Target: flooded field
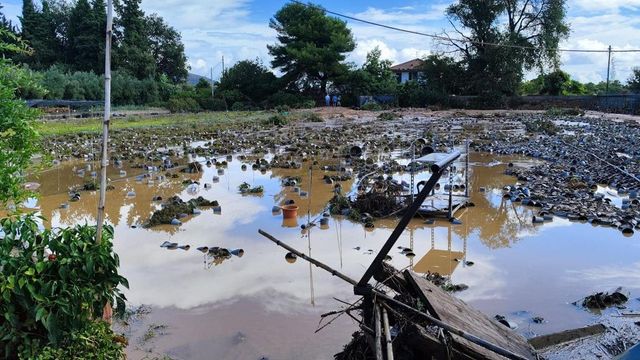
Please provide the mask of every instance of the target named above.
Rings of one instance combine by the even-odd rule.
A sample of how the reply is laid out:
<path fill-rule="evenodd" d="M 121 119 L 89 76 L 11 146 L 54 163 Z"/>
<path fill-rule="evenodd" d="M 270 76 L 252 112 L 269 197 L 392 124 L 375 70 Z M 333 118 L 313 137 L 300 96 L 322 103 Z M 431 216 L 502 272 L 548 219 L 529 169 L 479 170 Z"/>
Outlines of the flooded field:
<path fill-rule="evenodd" d="M 357 328 L 356 322 L 345 316 L 315 334 L 321 314 L 343 306 L 335 298 L 349 302 L 356 299 L 351 286 L 300 259 L 290 264 L 285 258 L 286 252 L 258 234 L 261 228 L 279 239 L 358 280 L 397 224 L 396 217 L 375 220 L 373 229 L 339 215 L 329 217 L 328 226 L 315 226 L 304 230 L 300 227 L 325 214 L 335 188 L 323 176 L 336 174 L 325 166 L 343 167 L 342 160 L 321 154 L 306 154 L 299 169 L 251 168 L 256 158 L 244 151 L 218 155 L 227 165 L 207 165 L 208 156 L 185 153 L 186 163 L 196 161 L 204 165 L 196 174 L 156 171 L 162 159 L 145 163 L 152 167 L 139 168 L 134 160 L 123 160 L 108 170 L 113 188 L 107 192 L 106 218 L 115 228 L 115 249 L 120 257 L 122 274 L 129 280 L 130 290 L 125 292 L 132 308 L 138 311 L 121 330 L 130 336 L 128 354 L 133 359 L 169 356 L 175 359 L 327 359 L 340 350 Z M 553 220 L 535 225 L 532 220 L 538 209 L 505 199 L 503 187 L 517 183 L 517 178 L 504 174 L 507 169 L 527 169 L 543 162 L 523 155 L 498 155 L 485 152 L 470 153 L 469 197 L 474 206 L 457 212 L 461 225 L 438 219 L 432 223 L 416 217 L 399 239 L 397 247 L 413 249 L 411 253 L 394 248 L 390 263 L 398 269 L 410 268 L 419 273 L 436 272 L 451 279 L 451 283 L 469 286 L 455 295 L 490 316 L 502 315 L 518 325 L 517 331 L 528 337 L 591 324 L 602 315 L 572 304 L 591 294 L 622 286 L 632 294 L 626 311 L 640 310 L 640 234 L 626 235 L 615 229 L 553 215 Z M 88 182 L 98 163 L 90 159 L 63 161 L 38 176 L 41 197 L 28 203 L 47 219 L 45 225 L 54 227 L 95 222 L 98 195 L 96 191 L 81 191 L 78 201 L 70 201 L 68 188 Z M 202 207 L 201 213 L 180 218 L 181 225 L 143 226 L 163 201 L 175 195 L 185 200 L 201 197 L 219 201 L 220 211 Z M 394 158 L 400 166 L 408 163 L 406 152 L 390 149 L 375 154 L 379 164 Z M 292 199 L 299 208 L 296 219 L 286 219 L 272 208 L 281 205 Z M 202 246 L 233 249 L 237 255 L 213 256 L 196 250 Z M 264 188 L 263 194 L 241 194 L 237 188 L 243 182 Z M 597 189 L 620 207 L 623 198 L 604 184 Z M 340 182 L 345 193 L 356 193 L 358 177 Z M 410 181 L 407 171 L 389 171 L 397 181 Z M 458 179 L 463 179 L 464 161 L 456 163 Z M 298 177 L 296 186 L 285 186 L 284 179 Z M 160 247 L 165 241 L 176 243 L 184 248 Z M 422 170 L 415 181 L 428 179 L 430 173 Z M 191 147 L 206 146 L 206 139 L 191 143 Z M 445 194 L 446 178 L 437 193 Z M 608 314 L 620 312 L 616 308 L 603 311 Z M 264 157 L 270 161 L 274 155 L 271 151 Z"/>

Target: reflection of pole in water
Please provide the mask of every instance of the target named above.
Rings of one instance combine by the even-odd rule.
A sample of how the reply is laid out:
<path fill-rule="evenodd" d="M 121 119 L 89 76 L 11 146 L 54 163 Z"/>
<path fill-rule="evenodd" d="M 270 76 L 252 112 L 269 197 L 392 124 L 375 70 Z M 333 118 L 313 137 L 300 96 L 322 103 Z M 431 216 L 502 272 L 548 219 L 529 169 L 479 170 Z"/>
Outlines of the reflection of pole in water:
<path fill-rule="evenodd" d="M 311 234 L 312 230 L 310 224 L 311 224 L 310 217 L 311 201 L 312 191 L 311 193 L 313 179 L 312 178 L 312 164 L 309 168 L 309 174 L 310 178 L 309 182 L 308 199 L 307 222 L 307 226 L 308 230 L 307 234 L 308 242 L 308 251 L 310 257 L 311 255 Z M 309 269 L 310 291 L 310 295 L 311 305 L 315 307 L 315 300 L 313 278 L 313 270 L 311 262 L 309 262 Z"/>
<path fill-rule="evenodd" d="M 313 271 L 312 264 L 313 263 L 309 262 L 309 270 L 310 292 L 310 296 L 311 306 L 315 306 L 314 284 L 313 281 Z M 309 228 L 307 233 L 308 243 L 308 252 L 310 257 L 312 256 L 311 253 L 311 233 L 312 229 L 310 228 Z"/>
<path fill-rule="evenodd" d="M 343 268 L 343 256 L 342 252 L 343 248 L 342 243 L 342 222 L 337 220 L 335 220 L 336 237 L 337 241 L 338 250 L 340 261 L 340 267 Z"/>
<path fill-rule="evenodd" d="M 410 230 L 409 234 L 410 236 L 410 249 L 415 252 L 414 245 L 414 230 L 412 227 L 408 230 Z M 413 268 L 414 264 L 414 258 L 413 256 L 409 256 L 410 262 L 410 267 Z"/>

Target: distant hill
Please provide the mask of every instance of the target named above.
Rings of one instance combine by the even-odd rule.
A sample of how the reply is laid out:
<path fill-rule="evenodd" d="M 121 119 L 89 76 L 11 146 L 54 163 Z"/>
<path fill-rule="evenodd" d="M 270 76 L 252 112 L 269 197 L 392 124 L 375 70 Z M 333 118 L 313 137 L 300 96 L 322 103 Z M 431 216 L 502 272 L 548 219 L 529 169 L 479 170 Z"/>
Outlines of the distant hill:
<path fill-rule="evenodd" d="M 209 82 L 211 81 L 206 77 L 199 75 L 191 73 L 188 73 L 187 82 L 188 84 L 192 85 L 196 85 L 199 81 L 202 77 L 203 78 Z"/>

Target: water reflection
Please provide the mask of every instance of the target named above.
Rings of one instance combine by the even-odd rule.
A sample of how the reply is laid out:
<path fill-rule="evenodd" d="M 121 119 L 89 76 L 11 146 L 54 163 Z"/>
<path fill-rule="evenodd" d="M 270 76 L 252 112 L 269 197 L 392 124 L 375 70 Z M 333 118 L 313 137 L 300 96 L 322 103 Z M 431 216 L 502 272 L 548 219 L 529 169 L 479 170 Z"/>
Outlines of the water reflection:
<path fill-rule="evenodd" d="M 333 187 L 322 180 L 326 173 L 317 165 L 310 172 L 307 161 L 301 169 L 275 169 L 267 171 L 242 170 L 242 162 L 235 158 L 220 176 L 215 166 L 205 167 L 197 174 L 179 174 L 150 184 L 135 177 L 148 171 L 124 166 L 128 177 L 119 178 L 119 169 L 108 170 L 115 189 L 107 191 L 106 220 L 116 227 L 114 245 L 120 257 L 122 273 L 128 278 L 131 288 L 126 294 L 132 304 L 149 304 L 155 309 L 151 320 L 173 323 L 172 337 L 162 341 L 158 348 L 195 358 L 214 348 L 227 350 L 231 347 L 197 332 L 201 319 L 224 319 L 227 313 L 234 313 L 233 323 L 243 324 L 244 330 L 251 327 L 253 336 L 274 339 L 268 334 L 275 324 L 285 323 L 298 335 L 287 352 L 256 339 L 247 346 L 256 346 L 252 355 L 265 349 L 289 359 L 303 348 L 339 350 L 355 326 L 351 322 L 343 323 L 339 331 L 313 338 L 313 345 L 301 344 L 315 328 L 319 314 L 336 306 L 333 297 L 352 299 L 351 286 L 301 260 L 291 263 L 285 261 L 285 251 L 256 234 L 259 227 L 290 245 L 319 259 L 353 278 L 359 279 L 397 223 L 396 219 L 378 220 L 372 230 L 338 216 L 330 217 L 322 224 L 302 232 L 300 227 L 321 216 L 333 194 Z M 502 186 L 515 183 L 514 178 L 503 175 L 508 162 L 527 167 L 532 163 L 525 158 L 472 154 L 469 177 L 471 201 L 476 205 L 456 214 L 463 224 L 455 225 L 443 220 L 427 223 L 421 218 L 413 219 L 396 246 L 411 249 L 416 257 L 407 257 L 400 248 L 391 252 L 391 263 L 398 268 L 412 268 L 418 273 L 437 272 L 470 287 L 458 296 L 490 315 L 526 310 L 544 316 L 549 322 L 524 331 L 543 333 L 582 325 L 591 320 L 590 315 L 567 304 L 596 290 L 601 291 L 614 284 L 627 286 L 632 292 L 640 290 L 640 268 L 636 257 L 640 236 L 625 238 L 616 231 L 556 218 L 551 223 L 532 224 L 534 209 L 516 205 L 502 198 Z M 83 192 L 79 201 L 70 203 L 67 188 L 84 183 L 73 171 L 74 164 L 62 164 L 39 177 L 41 196 L 35 205 L 48 220 L 46 226 L 64 226 L 95 221 L 97 192 Z M 162 204 L 152 200 L 159 196 L 166 200 L 175 194 L 186 200 L 199 196 L 219 202 L 223 211 L 216 215 L 212 209 L 203 208 L 201 214 L 183 218 L 181 226 L 164 225 L 146 229 L 141 227 Z M 246 250 L 244 256 L 210 256 L 196 250 L 203 246 Z M 299 208 L 296 219 L 283 219 L 282 213 L 272 213 L 273 207 L 282 205 L 292 199 Z M 242 196 L 236 187 L 243 182 L 264 188 L 264 196 Z M 190 250 L 167 251 L 159 246 L 165 241 L 191 246 Z M 281 182 L 286 177 L 299 177 L 298 192 Z M 230 338 L 235 334 L 218 325 L 210 333 Z M 356 187 L 354 180 L 341 183 L 345 192 Z M 429 172 L 417 174 L 416 182 L 428 178 Z M 393 175 L 398 180 L 408 180 L 408 173 Z M 200 186 L 183 185 L 184 180 L 198 181 Z M 223 352 L 221 359 L 234 358 L 233 352 Z M 494 159 L 501 165 L 488 166 Z M 64 203 L 70 204 L 66 210 L 59 207 Z M 135 197 L 126 196 L 133 190 Z"/>

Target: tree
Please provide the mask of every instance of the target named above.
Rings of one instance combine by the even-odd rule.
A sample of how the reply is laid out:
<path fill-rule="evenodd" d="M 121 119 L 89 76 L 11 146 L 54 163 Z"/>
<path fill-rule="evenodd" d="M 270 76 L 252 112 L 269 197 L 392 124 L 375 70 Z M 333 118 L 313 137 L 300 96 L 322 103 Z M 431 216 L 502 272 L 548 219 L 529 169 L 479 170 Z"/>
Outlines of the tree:
<path fill-rule="evenodd" d="M 451 57 L 439 55 L 430 55 L 424 59 L 424 64 L 422 70 L 426 85 L 432 92 L 444 95 L 456 94 L 460 95 L 464 93 L 465 78 L 464 77 L 465 70 L 463 65 Z"/>
<path fill-rule="evenodd" d="M 537 66 L 558 68 L 558 43 L 569 34 L 569 28 L 565 21 L 565 0 L 460 0 L 447 8 L 447 16 L 457 35 L 449 38 L 448 44 L 454 47 L 466 63 L 469 79 L 474 92 L 480 95 L 514 94 L 520 85 L 524 70 L 529 70 Z"/>
<path fill-rule="evenodd" d="M 102 73 L 104 61 L 104 28 L 100 28 L 105 20 L 98 17 L 105 10 L 99 8 L 105 4 L 102 4 L 94 2 L 94 8 L 90 5 L 88 0 L 78 0 L 72 9 L 67 32 L 68 42 L 68 54 L 69 64 L 72 69 L 82 71 L 92 71 L 96 73 Z"/>
<path fill-rule="evenodd" d="M 566 83 L 570 82 L 570 75 L 567 73 L 560 70 L 555 71 L 550 73 L 543 76 L 543 87 L 540 92 L 540 94 L 546 94 L 555 96 L 563 94 L 562 93 Z"/>
<path fill-rule="evenodd" d="M 390 69 L 393 63 L 389 60 L 383 60 L 381 57 L 381 51 L 378 46 L 376 47 L 367 54 L 365 62 L 362 67 L 368 82 L 370 83 L 369 93 L 377 95 L 388 94 L 394 93 L 397 83 L 396 76 Z"/>
<path fill-rule="evenodd" d="M 59 3 L 47 1 L 42 1 L 42 10 L 37 10 L 32 0 L 25 0 L 23 3 L 22 15 L 20 19 L 22 26 L 22 37 L 30 46 L 33 50 L 33 56 L 24 56 L 24 54 L 19 54 L 19 60 L 28 64 L 35 69 L 45 69 L 58 62 L 64 61 L 64 45 L 65 39 L 62 33 L 68 19 L 68 15 L 65 3 Z"/>
<path fill-rule="evenodd" d="M 117 27 L 118 39 L 116 48 L 114 50 L 114 64 L 116 68 L 127 71 L 139 79 L 142 79 L 154 76 L 156 70 L 155 66 L 156 62 L 151 51 L 151 44 L 146 31 L 146 23 L 144 13 L 140 8 L 140 4 L 141 0 L 122 0 L 122 2 L 118 2 L 116 8 L 119 15 L 117 22 Z"/>
<path fill-rule="evenodd" d="M 260 104 L 278 90 L 278 82 L 275 75 L 261 63 L 259 59 L 255 60 L 244 60 L 237 63 L 226 71 L 221 78 L 218 88 L 219 91 L 236 91 L 240 93 L 243 99 L 240 101 L 256 104 Z"/>
<path fill-rule="evenodd" d="M 172 27 L 165 23 L 163 19 L 156 14 L 153 14 L 146 18 L 146 27 L 150 43 L 150 48 L 154 58 L 157 72 L 165 75 L 175 83 L 182 82 L 186 80 L 188 73 L 186 62 L 187 60 L 184 50 L 184 46 L 181 40 L 181 35 Z"/>
<path fill-rule="evenodd" d="M 351 52 L 356 46 L 351 32 L 347 27 L 345 22 L 335 18 L 327 16 L 323 9 L 314 5 L 307 5 L 296 3 L 289 3 L 279 10 L 271 20 L 269 26 L 277 32 L 278 44 L 268 46 L 269 53 L 273 56 L 272 67 L 281 69 L 284 74 L 284 79 L 289 88 L 309 89 L 315 92 L 326 93 L 328 83 L 347 72 L 348 68 L 344 63 L 346 53 Z"/>
<path fill-rule="evenodd" d="M 11 20 L 7 19 L 4 13 L 0 12 L 0 27 L 8 31 L 10 34 L 17 35 L 19 32 L 18 28 L 13 23 Z M 10 41 L 10 39 L 1 39 L 5 42 Z M 0 11 L 4 8 L 4 6 L 0 4 Z"/>
<path fill-rule="evenodd" d="M 17 92 L 22 88 L 34 87 L 29 72 L 22 71 L 5 59 L 0 59 L 0 205 L 5 205 L 10 201 L 17 203 L 24 199 L 27 193 L 22 185 L 24 180 L 24 171 L 31 166 L 31 158 L 36 153 L 38 135 L 32 126 L 37 116 L 37 112 L 27 107 L 26 103 L 17 97 Z M 0 52 L 5 53 L 14 53 L 18 52 L 28 56 L 21 43 L 5 29 L 0 29 L 0 38 L 10 38 L 17 41 L 17 45 L 0 42 Z"/>
<path fill-rule="evenodd" d="M 639 93 L 640 91 L 640 68 L 634 68 L 631 76 L 628 80 L 627 85 L 630 91 L 635 93 Z"/>

